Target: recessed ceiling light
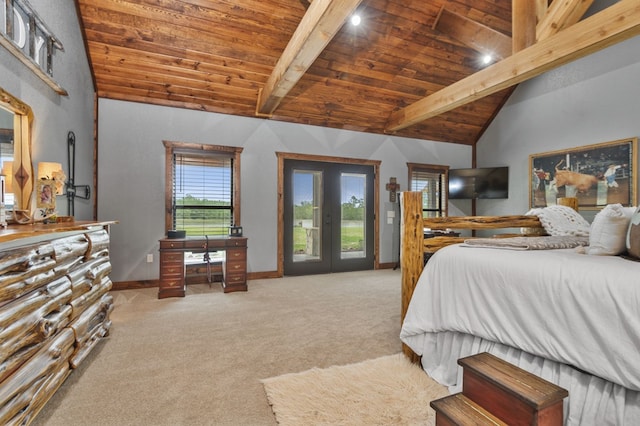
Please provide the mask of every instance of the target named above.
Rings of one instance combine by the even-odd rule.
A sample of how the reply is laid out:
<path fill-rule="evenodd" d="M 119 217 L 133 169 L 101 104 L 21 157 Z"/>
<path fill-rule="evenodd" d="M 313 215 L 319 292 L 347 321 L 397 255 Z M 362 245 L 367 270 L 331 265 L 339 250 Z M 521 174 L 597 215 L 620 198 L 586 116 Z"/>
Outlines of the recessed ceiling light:
<path fill-rule="evenodd" d="M 352 25 L 356 26 L 360 25 L 361 21 L 361 19 L 360 15 L 356 14 L 352 15 L 352 16 L 350 21 Z"/>
<path fill-rule="evenodd" d="M 484 55 L 482 59 L 483 64 L 487 65 L 487 64 L 491 63 L 493 59 L 492 55 L 488 54 L 486 55 Z"/>

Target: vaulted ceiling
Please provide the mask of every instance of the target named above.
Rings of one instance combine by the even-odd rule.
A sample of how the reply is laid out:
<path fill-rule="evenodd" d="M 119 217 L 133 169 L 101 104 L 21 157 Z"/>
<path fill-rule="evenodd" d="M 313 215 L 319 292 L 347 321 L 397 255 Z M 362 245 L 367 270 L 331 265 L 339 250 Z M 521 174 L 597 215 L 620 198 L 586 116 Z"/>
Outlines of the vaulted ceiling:
<path fill-rule="evenodd" d="M 474 145 L 518 83 L 564 63 L 640 33 L 640 6 L 638 0 L 623 0 L 586 20 L 578 22 L 594 0 L 514 0 L 515 9 L 508 0 L 103 0 L 77 0 L 98 97 L 376 133 Z M 347 21 L 354 11 L 362 16 L 362 24 L 354 27 Z M 482 65 L 481 55 L 492 52 L 496 58 L 490 66 Z"/>

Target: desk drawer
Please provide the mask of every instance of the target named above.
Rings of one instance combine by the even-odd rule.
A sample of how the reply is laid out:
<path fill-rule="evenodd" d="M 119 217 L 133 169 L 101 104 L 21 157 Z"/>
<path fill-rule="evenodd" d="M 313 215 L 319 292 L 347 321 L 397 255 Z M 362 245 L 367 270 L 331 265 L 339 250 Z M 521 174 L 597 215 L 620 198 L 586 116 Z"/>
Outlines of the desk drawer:
<path fill-rule="evenodd" d="M 184 285 L 183 283 L 184 281 L 182 277 L 172 278 L 163 278 L 160 283 L 160 288 L 181 287 L 185 286 Z"/>
<path fill-rule="evenodd" d="M 246 261 L 246 250 L 244 249 L 228 249 L 225 256 L 228 263 L 235 262 L 242 262 Z"/>
<path fill-rule="evenodd" d="M 177 264 L 181 264 L 184 262 L 183 253 L 181 252 L 165 252 L 161 253 L 161 263 L 164 264 L 174 263 Z"/>
<path fill-rule="evenodd" d="M 227 274 L 240 273 L 245 274 L 246 272 L 246 263 L 242 262 L 227 262 L 224 268 Z"/>
<path fill-rule="evenodd" d="M 202 250 L 206 248 L 206 242 L 202 240 L 195 240 L 191 241 L 187 240 L 184 244 L 185 249 L 192 249 L 196 250 L 197 249 Z"/>
<path fill-rule="evenodd" d="M 184 248 L 184 245 L 185 241 L 183 240 L 160 240 L 160 248 L 163 249 L 180 249 Z"/>
<path fill-rule="evenodd" d="M 227 247 L 246 247 L 247 243 L 247 238 L 230 237 L 227 241 Z"/>
<path fill-rule="evenodd" d="M 181 265 L 161 265 L 160 274 L 161 278 L 164 279 L 165 277 L 169 278 L 178 277 L 182 277 L 184 273 L 183 271 L 185 266 Z"/>
<path fill-rule="evenodd" d="M 230 274 L 228 273 L 226 274 L 225 274 L 223 279 L 226 285 L 233 285 L 244 284 L 246 281 L 246 274 L 242 273 L 239 274 L 237 273 Z"/>

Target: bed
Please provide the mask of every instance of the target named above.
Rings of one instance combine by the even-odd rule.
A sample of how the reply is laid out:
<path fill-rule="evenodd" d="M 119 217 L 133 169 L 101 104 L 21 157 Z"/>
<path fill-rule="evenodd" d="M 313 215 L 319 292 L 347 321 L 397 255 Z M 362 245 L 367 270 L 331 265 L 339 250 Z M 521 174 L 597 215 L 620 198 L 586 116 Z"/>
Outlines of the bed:
<path fill-rule="evenodd" d="M 461 369 L 456 362 L 459 358 L 487 351 L 568 390 L 569 396 L 564 402 L 564 423 L 570 425 L 636 425 L 640 422 L 640 263 L 620 256 L 592 256 L 579 248 L 541 249 L 531 250 L 524 247 L 496 247 L 484 244 L 488 239 L 473 240 L 468 244 L 447 240 L 425 244 L 419 197 L 416 193 L 402 193 L 402 240 L 401 259 L 403 290 L 403 323 L 400 337 L 405 345 L 405 353 L 420 361 L 424 370 L 453 393 L 461 389 Z M 475 223 L 466 227 L 492 228 L 525 226 L 540 227 L 535 218 L 512 216 L 487 220 L 464 219 Z M 422 272 L 424 247 L 433 254 Z"/>

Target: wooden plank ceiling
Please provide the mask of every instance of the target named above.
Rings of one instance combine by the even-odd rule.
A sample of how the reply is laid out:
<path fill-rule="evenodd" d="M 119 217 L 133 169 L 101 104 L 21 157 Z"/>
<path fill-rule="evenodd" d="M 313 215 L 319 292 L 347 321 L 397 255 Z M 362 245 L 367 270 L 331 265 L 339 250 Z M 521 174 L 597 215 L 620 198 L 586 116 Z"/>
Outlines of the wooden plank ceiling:
<path fill-rule="evenodd" d="M 556 62 L 542 61 L 526 73 L 514 70 L 519 56 L 511 53 L 511 48 L 523 58 L 539 39 L 553 38 L 558 31 L 577 22 L 593 0 L 557 0 L 549 6 L 547 0 L 521 1 L 513 4 L 535 4 L 531 10 L 514 10 L 513 26 L 511 1 L 479 0 L 239 0 L 77 0 L 98 97 L 107 98 L 376 133 L 392 133 L 400 136 L 474 145 L 511 92 L 514 85 L 578 55 L 563 51 L 553 56 Z M 493 50 L 503 65 L 498 76 L 500 81 L 473 80 L 483 68 L 480 54 Z M 638 34 L 638 22 L 612 40 L 608 44 Z M 602 32 L 582 49 L 593 51 L 604 46 Z M 344 22 L 354 9 L 362 16 L 362 24 L 356 27 Z M 618 11 L 637 20 L 638 11 Z M 549 57 L 549 46 L 538 55 Z M 452 92 L 457 87 L 462 88 L 462 94 Z M 497 74 L 486 68 L 484 74 Z"/>

